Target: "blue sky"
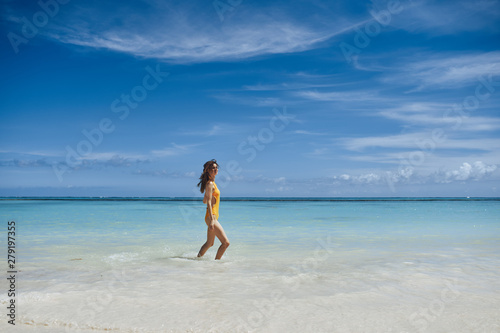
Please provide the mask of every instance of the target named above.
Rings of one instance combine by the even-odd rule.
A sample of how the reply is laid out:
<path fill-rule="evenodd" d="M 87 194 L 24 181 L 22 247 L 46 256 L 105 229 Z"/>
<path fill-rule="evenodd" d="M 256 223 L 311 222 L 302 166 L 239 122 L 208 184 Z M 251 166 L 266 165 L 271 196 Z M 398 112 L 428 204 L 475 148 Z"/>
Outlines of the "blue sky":
<path fill-rule="evenodd" d="M 66 0 L 4 1 L 2 5 L 0 132 L 0 196 L 192 196 L 204 162 L 215 157 L 222 167 L 217 182 L 224 196 L 499 196 L 500 174 L 500 1 L 250 1 L 246 0 L 194 1 L 161 1 L 153 0 L 113 2 Z"/>

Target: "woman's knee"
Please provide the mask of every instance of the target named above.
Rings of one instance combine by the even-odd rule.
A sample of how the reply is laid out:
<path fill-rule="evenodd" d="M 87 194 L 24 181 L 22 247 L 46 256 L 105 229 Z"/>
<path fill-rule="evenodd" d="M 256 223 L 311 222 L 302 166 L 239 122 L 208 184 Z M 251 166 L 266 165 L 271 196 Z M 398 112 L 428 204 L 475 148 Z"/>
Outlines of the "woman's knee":
<path fill-rule="evenodd" d="M 230 243 L 228 240 L 222 243 L 222 244 L 225 248 L 229 247 Z"/>

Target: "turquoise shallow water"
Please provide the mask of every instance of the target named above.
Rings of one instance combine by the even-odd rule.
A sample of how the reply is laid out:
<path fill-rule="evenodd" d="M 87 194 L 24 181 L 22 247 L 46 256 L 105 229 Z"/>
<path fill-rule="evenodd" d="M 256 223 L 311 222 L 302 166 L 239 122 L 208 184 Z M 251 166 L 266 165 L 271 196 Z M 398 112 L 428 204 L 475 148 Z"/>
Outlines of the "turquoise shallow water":
<path fill-rule="evenodd" d="M 219 242 L 201 259 L 194 258 L 205 240 L 204 205 L 199 201 L 172 199 L 110 200 L 0 200 L 0 211 L 6 235 L 7 221 L 16 220 L 18 270 L 18 324 L 15 331 L 97 331 L 114 330 L 122 332 L 410 332 L 496 332 L 500 330 L 500 218 L 500 201 L 495 199 L 427 199 L 264 200 L 222 199 L 220 220 L 232 244 L 220 263 L 213 260 Z M 9 298 L 4 294 L 0 302 L 5 305 Z M 3 321 L 0 328 L 11 328 Z"/>

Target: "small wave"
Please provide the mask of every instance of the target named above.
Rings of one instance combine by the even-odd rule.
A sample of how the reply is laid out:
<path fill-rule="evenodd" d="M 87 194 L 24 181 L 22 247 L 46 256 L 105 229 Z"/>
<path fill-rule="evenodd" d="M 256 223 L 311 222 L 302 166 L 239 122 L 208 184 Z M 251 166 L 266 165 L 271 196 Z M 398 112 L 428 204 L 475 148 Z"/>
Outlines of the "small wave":
<path fill-rule="evenodd" d="M 110 255 L 102 260 L 108 264 L 112 264 L 118 262 L 122 263 L 127 262 L 131 262 L 136 260 L 140 257 L 139 253 L 129 252 L 121 252 L 123 253 L 118 253 Z"/>

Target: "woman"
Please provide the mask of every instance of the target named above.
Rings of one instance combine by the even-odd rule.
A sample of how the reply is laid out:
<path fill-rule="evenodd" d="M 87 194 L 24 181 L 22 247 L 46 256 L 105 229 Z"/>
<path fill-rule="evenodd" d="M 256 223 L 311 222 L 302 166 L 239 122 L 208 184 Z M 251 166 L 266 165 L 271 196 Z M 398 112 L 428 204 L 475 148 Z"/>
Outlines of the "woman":
<path fill-rule="evenodd" d="M 213 159 L 205 163 L 203 173 L 201 174 L 199 184 L 201 193 L 205 192 L 203 202 L 207 204 L 207 210 L 205 218 L 205 221 L 208 227 L 206 243 L 202 246 L 198 254 L 198 257 L 202 257 L 209 248 L 214 245 L 215 235 L 221 241 L 221 245 L 218 250 L 215 258 L 216 260 L 220 259 L 230 244 L 228 239 L 220 223 L 218 222 L 219 212 L 220 193 L 214 181 L 215 177 L 218 173 L 218 165 L 216 160 Z"/>

